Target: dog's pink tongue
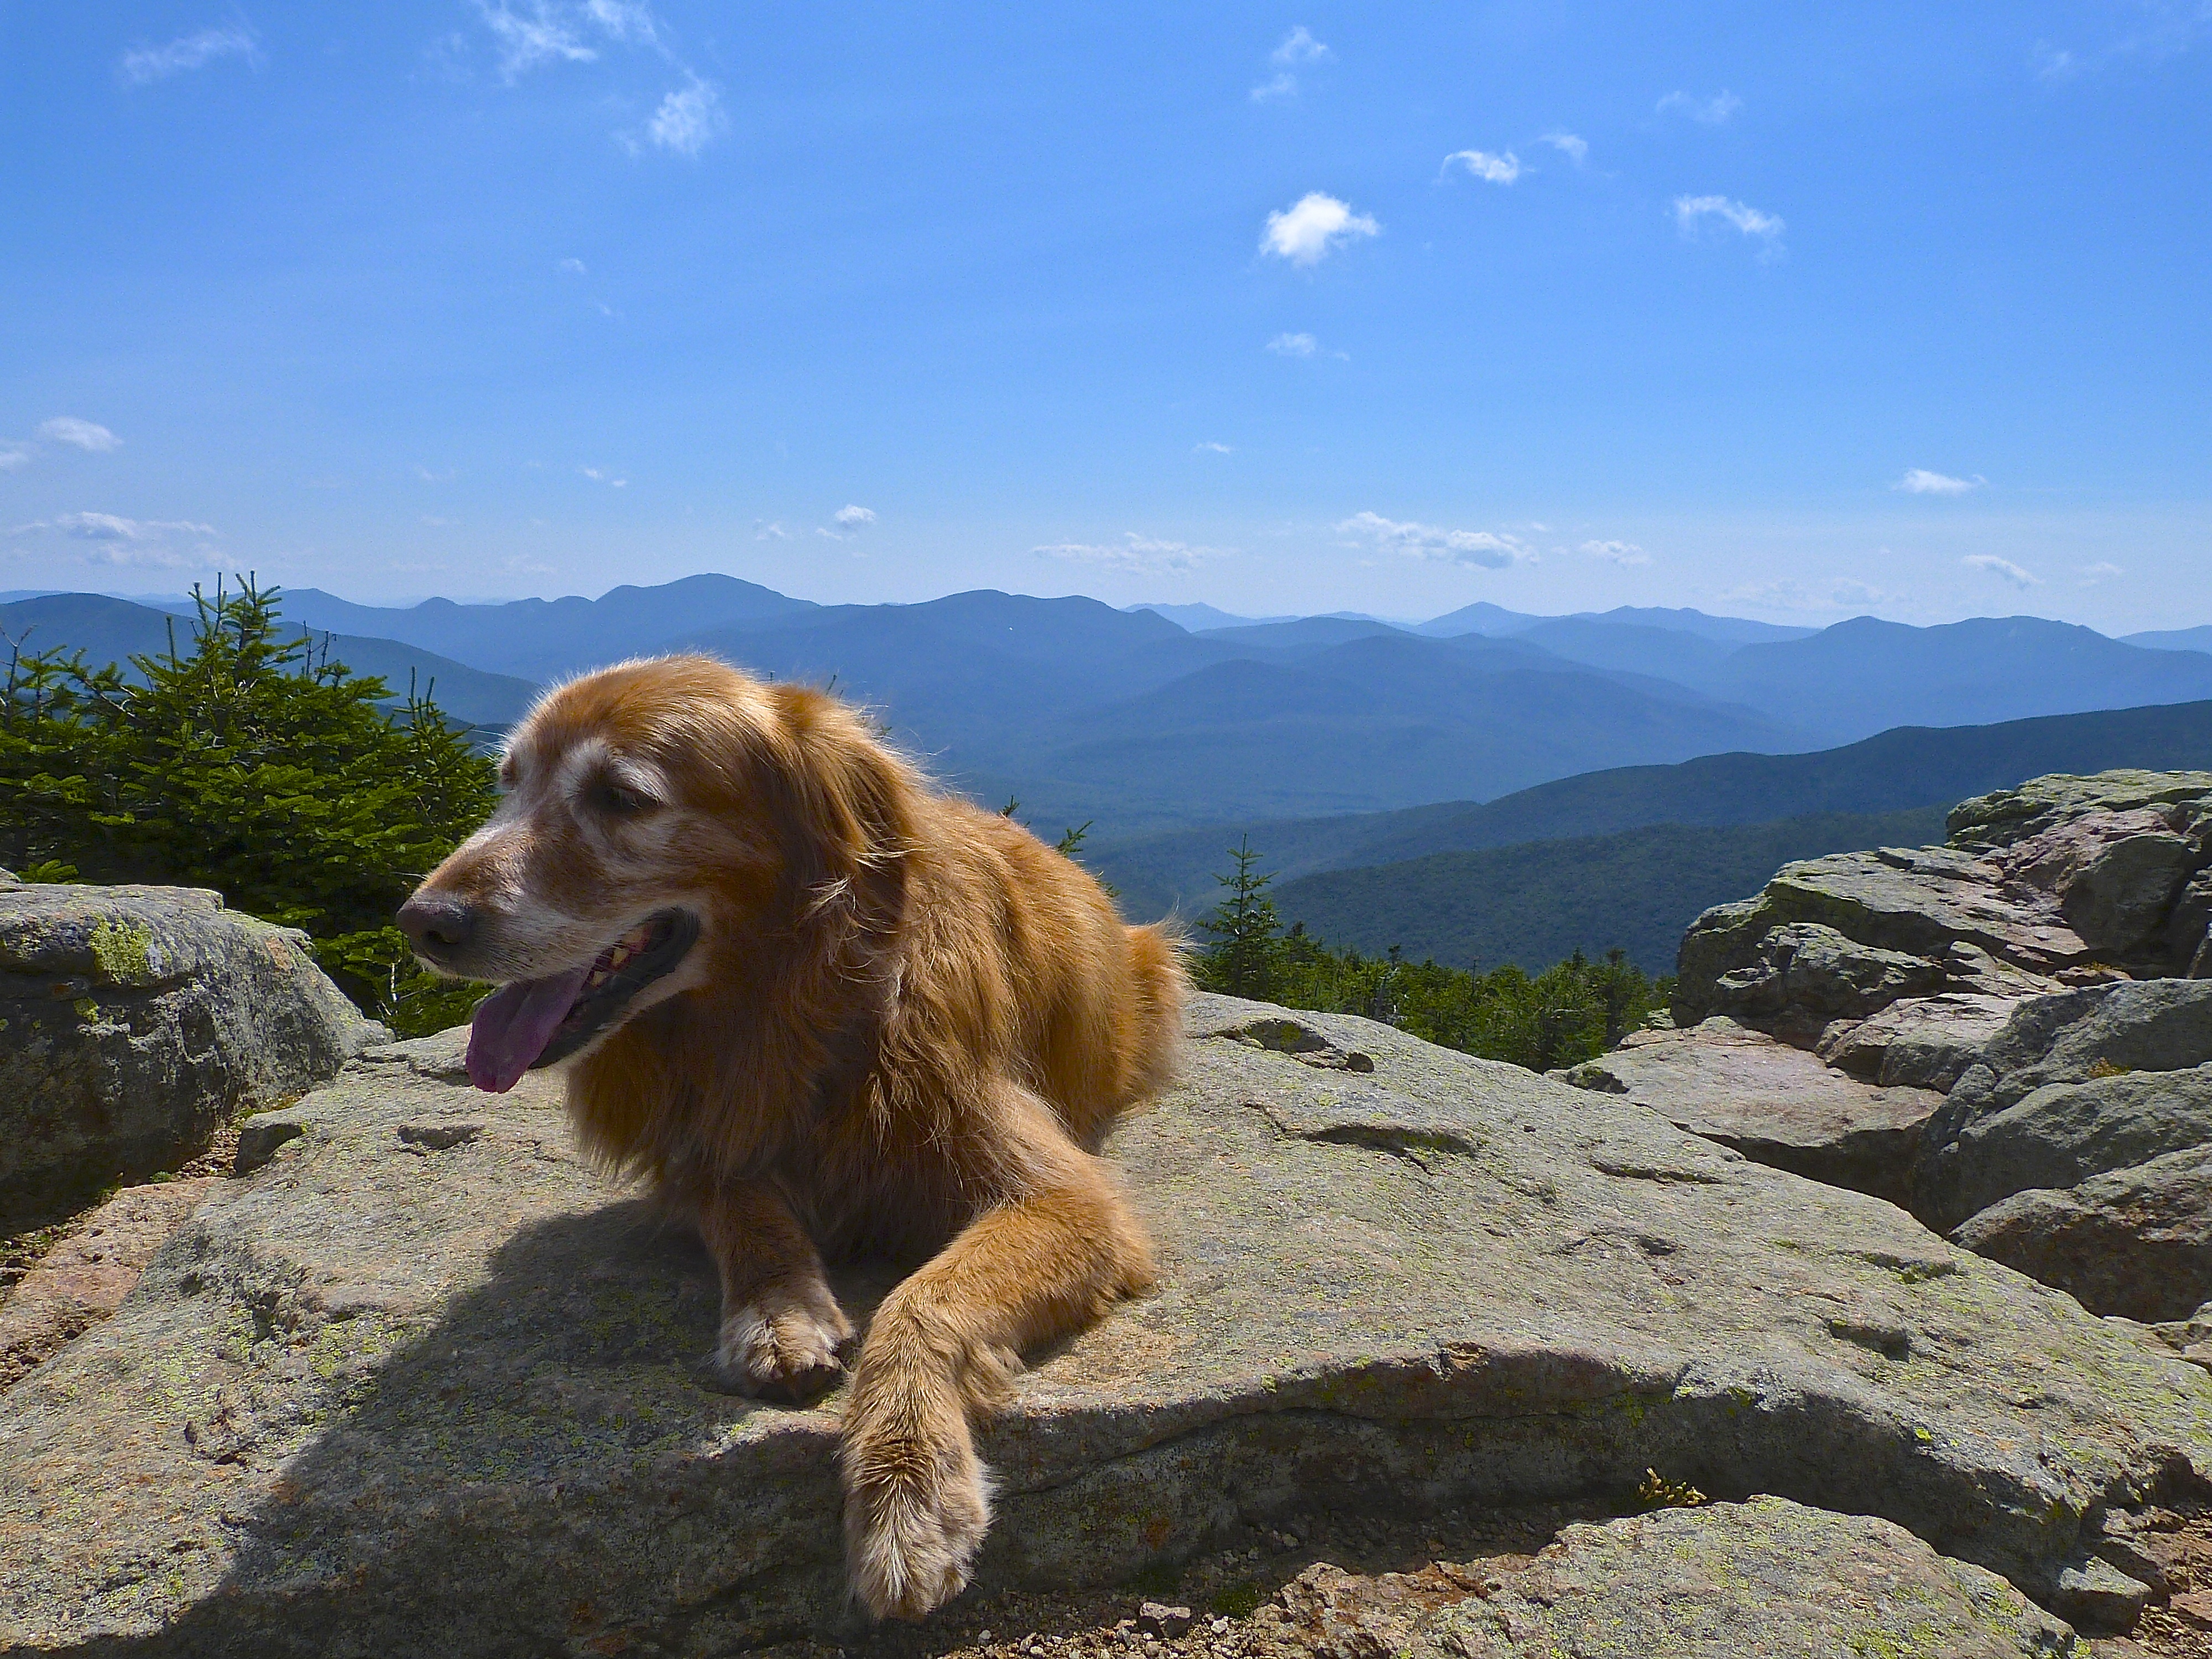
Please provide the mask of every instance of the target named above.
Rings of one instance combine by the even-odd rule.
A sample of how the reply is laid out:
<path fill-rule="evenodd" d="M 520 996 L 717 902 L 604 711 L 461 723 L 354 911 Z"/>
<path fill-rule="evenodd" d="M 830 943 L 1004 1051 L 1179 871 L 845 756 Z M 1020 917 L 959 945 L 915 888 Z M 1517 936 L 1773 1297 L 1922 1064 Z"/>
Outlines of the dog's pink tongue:
<path fill-rule="evenodd" d="M 540 1055 L 574 1005 L 590 969 L 586 966 L 559 975 L 504 985 L 477 1006 L 473 1016 L 465 1064 L 471 1083 L 481 1091 L 502 1093 L 511 1090 Z"/>

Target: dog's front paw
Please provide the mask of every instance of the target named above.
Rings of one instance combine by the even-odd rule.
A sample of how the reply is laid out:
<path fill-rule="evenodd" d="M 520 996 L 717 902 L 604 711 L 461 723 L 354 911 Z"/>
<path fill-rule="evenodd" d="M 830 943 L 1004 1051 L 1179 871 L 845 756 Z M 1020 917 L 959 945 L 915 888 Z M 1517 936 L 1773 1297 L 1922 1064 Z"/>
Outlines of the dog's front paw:
<path fill-rule="evenodd" d="M 843 1376 L 843 1353 L 854 1339 L 853 1327 L 834 1302 L 821 1309 L 794 1303 L 771 1308 L 751 1304 L 724 1317 L 719 1344 L 706 1366 L 715 1382 L 735 1393 L 798 1403 L 809 1401 L 836 1386 Z"/>
<path fill-rule="evenodd" d="M 958 1446 L 932 1447 L 922 1443 L 878 1444 L 861 1450 L 848 1447 L 845 1522 L 848 1571 L 854 1593 L 876 1618 L 920 1619 L 960 1592 L 968 1583 L 975 1557 L 990 1525 L 990 1511 L 984 1470 L 962 1436 Z"/>

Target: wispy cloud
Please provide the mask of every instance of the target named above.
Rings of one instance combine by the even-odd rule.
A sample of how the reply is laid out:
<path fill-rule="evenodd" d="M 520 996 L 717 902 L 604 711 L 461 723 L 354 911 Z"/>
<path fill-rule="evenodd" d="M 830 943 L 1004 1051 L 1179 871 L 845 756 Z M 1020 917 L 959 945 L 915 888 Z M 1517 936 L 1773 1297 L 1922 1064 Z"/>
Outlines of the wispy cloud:
<path fill-rule="evenodd" d="M 1910 469 L 1890 487 L 1894 490 L 1921 495 L 1954 496 L 1963 495 L 1985 486 L 1986 479 L 1978 475 L 1970 478 L 1948 476 L 1925 469 Z"/>
<path fill-rule="evenodd" d="M 1267 349 L 1278 355 L 1294 357 L 1310 357 L 1316 354 L 1318 345 L 1316 337 L 1309 332 L 1286 332 L 1278 334 L 1267 343 Z"/>
<path fill-rule="evenodd" d="M 1576 166 L 1580 167 L 1586 162 L 1589 147 L 1586 140 L 1571 132 L 1556 131 L 1543 135 L 1541 142 L 1550 145 L 1569 157 Z"/>
<path fill-rule="evenodd" d="M 117 76 L 125 86 L 143 87 L 230 57 L 244 57 L 251 65 L 258 63 L 258 39 L 243 22 L 206 28 L 159 46 L 137 46 L 126 52 L 117 65 Z"/>
<path fill-rule="evenodd" d="M 1761 258 L 1778 258 L 1786 222 L 1780 217 L 1720 195 L 1686 196 L 1675 198 L 1672 207 L 1679 228 L 1685 236 L 1694 234 L 1699 223 L 1709 217 L 1718 220 L 1761 244 Z"/>
<path fill-rule="evenodd" d="M 1723 90 L 1709 97 L 1697 97 L 1680 90 L 1671 92 L 1659 100 L 1656 106 L 1656 112 L 1679 114 L 1703 125 L 1716 125 L 1725 124 L 1743 106 L 1743 100 L 1731 92 Z"/>
<path fill-rule="evenodd" d="M 204 542 L 218 534 L 212 526 L 191 521 L 143 520 L 101 512 L 76 512 L 15 526 L 8 532 L 12 538 L 54 533 L 88 544 L 79 556 L 93 563 L 118 567 L 148 567 L 170 568 L 204 568 L 212 561 L 213 550 L 203 545 L 187 550 L 173 545 L 177 541 Z"/>
<path fill-rule="evenodd" d="M 691 73 L 685 87 L 667 93 L 646 127 L 649 141 L 659 149 L 690 158 L 696 158 L 707 145 L 726 131 L 728 124 L 716 86 Z"/>
<path fill-rule="evenodd" d="M 122 441 L 113 432 L 100 424 L 73 416 L 57 416 L 43 422 L 37 429 L 39 436 L 50 441 L 67 445 L 90 453 L 109 453 L 119 447 Z"/>
<path fill-rule="evenodd" d="M 1516 155 L 1510 152 L 1496 154 L 1466 149 L 1446 156 L 1442 170 L 1448 173 L 1455 163 L 1462 165 L 1471 176 L 1495 184 L 1510 185 L 1516 181 L 1524 170 Z"/>
<path fill-rule="evenodd" d="M 1206 560 L 1224 556 L 1229 550 L 1152 538 L 1129 531 L 1120 544 L 1092 544 L 1070 542 L 1040 545 L 1031 550 L 1036 556 L 1102 566 L 1136 574 L 1187 574 Z"/>
<path fill-rule="evenodd" d="M 1616 539 L 1583 541 L 1578 550 L 1587 555 L 1624 567 L 1648 565 L 1651 561 L 1650 554 L 1637 544 Z"/>
<path fill-rule="evenodd" d="M 1966 556 L 1961 562 L 1966 566 L 1993 575 L 2017 588 L 2023 589 L 2039 584 L 2041 580 L 2015 562 L 1995 555 L 1981 554 Z"/>
<path fill-rule="evenodd" d="M 2100 562 L 2078 568 L 2079 585 L 2085 586 L 2094 586 L 2101 581 L 2122 576 L 2125 574 L 2124 568 L 2109 562 Z"/>
<path fill-rule="evenodd" d="M 614 476 L 605 470 L 587 466 L 579 468 L 580 475 L 585 477 L 616 489 L 626 488 L 629 481 L 626 477 Z"/>
<path fill-rule="evenodd" d="M 757 520 L 755 526 L 755 537 L 757 540 L 790 539 L 789 533 L 780 522 L 770 522 Z"/>
<path fill-rule="evenodd" d="M 1498 569 L 1532 561 L 1535 556 L 1524 542 L 1511 535 L 1480 531 L 1455 530 L 1410 521 L 1394 521 L 1370 511 L 1364 511 L 1335 525 L 1337 533 L 1368 541 L 1378 548 L 1417 558 Z"/>
<path fill-rule="evenodd" d="M 1297 70 L 1302 66 L 1322 61 L 1334 56 L 1328 46 L 1315 38 L 1305 25 L 1296 26 L 1268 56 L 1276 70 L 1267 81 L 1252 88 L 1249 95 L 1253 101 L 1262 102 L 1294 97 L 1300 88 Z"/>
<path fill-rule="evenodd" d="M 2131 58 L 2155 63 L 2189 51 L 2212 35 L 2212 4 L 2204 0 L 2136 0 L 2128 6 L 2103 9 L 2103 15 L 2129 20 L 2133 26 L 2103 44 L 2078 51 L 2039 40 L 2030 58 L 2038 79 L 2057 83 L 2114 68 Z"/>
<path fill-rule="evenodd" d="M 586 36 L 598 24 L 586 7 L 556 4 L 551 0 L 529 0 L 519 10 L 503 0 L 475 0 L 476 8 L 495 40 L 500 78 L 510 85 L 534 69 L 548 64 L 596 61 L 599 52 Z"/>
<path fill-rule="evenodd" d="M 581 276 L 588 274 L 585 263 L 579 258 L 569 257 L 559 260 L 556 269 L 564 273 Z"/>
<path fill-rule="evenodd" d="M 1233 446 L 1216 441 L 1202 441 L 1194 445 L 1194 453 L 1208 453 L 1225 455 L 1233 453 Z"/>
<path fill-rule="evenodd" d="M 1353 240 L 1379 234 L 1382 228 L 1372 216 L 1354 212 L 1346 203 L 1323 192 L 1309 192 L 1290 209 L 1269 212 L 1261 245 L 1263 252 L 1286 259 L 1296 265 L 1310 267 L 1338 247 Z"/>
<path fill-rule="evenodd" d="M 0 444 L 0 471 L 10 471 L 17 470 L 27 465 L 31 458 L 30 453 L 27 449 L 9 444 Z"/>

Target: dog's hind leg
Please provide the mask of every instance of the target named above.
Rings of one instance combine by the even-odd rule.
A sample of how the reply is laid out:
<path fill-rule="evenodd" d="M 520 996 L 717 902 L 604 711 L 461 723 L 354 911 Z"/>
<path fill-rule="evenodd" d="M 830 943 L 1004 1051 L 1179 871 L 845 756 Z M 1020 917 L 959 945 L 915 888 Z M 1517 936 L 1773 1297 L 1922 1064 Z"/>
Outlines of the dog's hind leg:
<path fill-rule="evenodd" d="M 841 1351 L 851 1341 L 854 1331 L 827 1283 L 819 1254 L 781 1195 L 760 1182 L 741 1182 L 722 1185 L 697 1208 L 698 1229 L 719 1268 L 722 1289 L 720 1335 L 708 1367 L 725 1388 L 749 1395 L 803 1401 L 834 1386 L 842 1375 Z"/>
<path fill-rule="evenodd" d="M 848 1571 L 854 1592 L 875 1616 L 920 1617 L 963 1589 L 990 1519 L 986 1474 L 974 1449 L 969 1419 L 1000 1402 L 1020 1352 L 1085 1327 L 1121 1297 L 1146 1289 L 1153 1279 L 1150 1248 L 1103 1164 L 1070 1142 L 1041 1100 L 1006 1085 L 1019 1099 L 1008 1102 L 1027 1167 L 1012 1176 L 1013 1192 L 979 1217 L 882 1302 L 863 1340 L 843 1418 L 842 1461 Z"/>

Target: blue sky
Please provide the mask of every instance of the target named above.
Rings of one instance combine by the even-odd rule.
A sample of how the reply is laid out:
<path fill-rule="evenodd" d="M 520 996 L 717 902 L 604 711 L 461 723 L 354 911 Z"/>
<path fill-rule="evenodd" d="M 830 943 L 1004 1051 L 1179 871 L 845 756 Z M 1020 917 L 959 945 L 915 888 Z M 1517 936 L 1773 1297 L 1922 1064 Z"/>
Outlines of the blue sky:
<path fill-rule="evenodd" d="M 219 566 L 368 599 L 585 592 L 713 568 L 819 599 L 915 599 L 967 587 L 1420 617 L 1481 599 L 1539 611 L 1669 603 L 1815 623 L 1868 611 L 1915 622 L 2026 611 L 2120 631 L 2212 621 L 2211 0 L 1983 5 L 712 6 L 649 0 L 398 0 L 376 7 L 0 3 L 0 585 L 171 592 Z"/>

